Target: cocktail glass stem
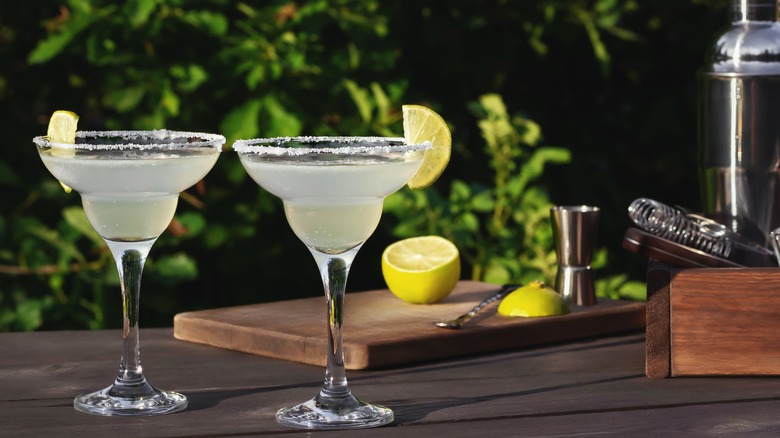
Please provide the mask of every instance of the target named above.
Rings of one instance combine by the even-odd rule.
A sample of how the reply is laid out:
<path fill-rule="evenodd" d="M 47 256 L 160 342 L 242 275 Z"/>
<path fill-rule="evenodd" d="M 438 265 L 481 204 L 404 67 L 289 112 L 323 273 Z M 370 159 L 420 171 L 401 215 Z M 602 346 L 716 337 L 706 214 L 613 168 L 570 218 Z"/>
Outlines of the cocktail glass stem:
<path fill-rule="evenodd" d="M 123 242 L 110 242 L 109 246 L 114 254 L 120 279 L 123 311 L 123 344 L 118 375 L 114 384 L 114 392 L 118 395 L 125 392 L 133 392 L 137 387 L 145 382 L 140 359 L 139 336 L 139 307 L 141 278 L 144 265 L 153 241 L 144 241 L 142 246 L 135 242 L 131 243 Z"/>
<path fill-rule="evenodd" d="M 349 269 L 360 247 L 359 246 L 338 255 L 329 255 L 310 248 L 321 273 L 327 305 L 328 333 L 328 347 L 325 380 L 319 394 L 311 400 L 292 407 L 279 410 L 277 414 L 277 421 L 291 426 L 315 429 L 342 429 L 375 427 L 392 422 L 394 417 L 393 411 L 385 407 L 362 402 L 352 395 L 347 382 L 344 359 L 342 327 L 345 292 Z"/>
<path fill-rule="evenodd" d="M 346 283 L 350 266 L 354 258 L 354 254 L 347 260 L 337 257 L 325 257 L 320 253 L 313 251 L 320 268 L 327 305 L 328 329 L 328 349 L 325 381 L 320 394 L 321 398 L 330 398 L 347 397 L 350 393 L 345 372 L 342 328 L 344 299 Z"/>
<path fill-rule="evenodd" d="M 161 414 L 179 411 L 187 406 L 187 399 L 179 393 L 161 391 L 149 384 L 143 374 L 140 357 L 139 334 L 139 306 L 142 271 L 147 257 L 156 239 L 129 242 L 106 240 L 115 260 L 120 278 L 123 312 L 123 344 L 118 374 L 113 385 L 94 393 L 78 396 L 74 401 L 74 407 L 78 410 L 89 413 L 104 415 L 142 415 Z"/>

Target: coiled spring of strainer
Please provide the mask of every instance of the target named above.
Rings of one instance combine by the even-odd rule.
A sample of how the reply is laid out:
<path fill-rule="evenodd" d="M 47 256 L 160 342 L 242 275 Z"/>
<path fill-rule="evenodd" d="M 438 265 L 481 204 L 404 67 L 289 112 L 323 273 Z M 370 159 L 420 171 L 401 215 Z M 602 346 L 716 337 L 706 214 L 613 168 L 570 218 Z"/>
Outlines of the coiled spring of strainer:
<path fill-rule="evenodd" d="M 679 244 L 696 249 L 717 257 L 727 258 L 732 250 L 732 242 L 728 235 L 731 231 L 723 225 L 705 218 L 687 213 L 678 209 L 648 198 L 638 198 L 631 203 L 628 209 L 630 217 L 637 226 L 654 235 Z"/>

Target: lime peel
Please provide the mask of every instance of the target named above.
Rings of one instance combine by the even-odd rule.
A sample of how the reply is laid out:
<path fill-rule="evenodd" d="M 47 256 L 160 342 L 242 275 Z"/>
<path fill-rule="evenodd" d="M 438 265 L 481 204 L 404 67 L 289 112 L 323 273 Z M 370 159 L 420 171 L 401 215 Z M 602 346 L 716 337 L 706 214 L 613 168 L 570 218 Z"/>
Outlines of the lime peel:
<path fill-rule="evenodd" d="M 511 317 L 537 317 L 561 315 L 567 314 L 571 311 L 568 305 L 561 295 L 554 290 L 548 287 L 542 281 L 532 281 L 528 285 L 518 288 L 503 298 L 497 310 L 500 315 Z"/>

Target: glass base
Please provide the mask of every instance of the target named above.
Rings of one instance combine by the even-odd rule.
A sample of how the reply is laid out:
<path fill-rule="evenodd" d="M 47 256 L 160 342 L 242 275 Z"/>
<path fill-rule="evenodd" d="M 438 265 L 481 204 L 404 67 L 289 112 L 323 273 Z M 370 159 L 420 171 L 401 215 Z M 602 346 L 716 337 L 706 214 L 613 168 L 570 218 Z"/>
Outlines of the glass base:
<path fill-rule="evenodd" d="M 353 429 L 377 427 L 391 423 L 395 418 L 392 410 L 382 406 L 365 403 L 349 394 L 345 397 L 338 398 L 318 396 L 310 400 L 292 407 L 280 409 L 276 414 L 276 418 L 279 423 L 289 426 L 310 429 Z"/>
<path fill-rule="evenodd" d="M 186 408 L 188 403 L 186 397 L 178 393 L 158 390 L 145 382 L 142 388 L 134 388 L 131 395 L 122 395 L 123 390 L 113 385 L 99 391 L 78 396 L 74 400 L 74 409 L 86 413 L 107 416 L 145 416 L 166 414 L 180 411 Z"/>

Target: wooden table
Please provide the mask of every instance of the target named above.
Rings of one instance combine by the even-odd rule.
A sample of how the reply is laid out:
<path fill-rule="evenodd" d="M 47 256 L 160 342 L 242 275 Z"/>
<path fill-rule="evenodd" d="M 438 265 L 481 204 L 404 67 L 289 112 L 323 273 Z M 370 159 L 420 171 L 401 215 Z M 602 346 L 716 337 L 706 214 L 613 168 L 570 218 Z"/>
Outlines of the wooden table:
<path fill-rule="evenodd" d="M 535 348 L 368 372 L 349 372 L 352 391 L 360 398 L 390 406 L 396 413 L 395 423 L 378 429 L 315 433 L 325 437 L 403 437 L 614 436 L 780 436 L 780 378 L 731 377 L 707 378 L 691 377 L 652 380 L 645 377 L 645 333 L 631 333 Z M 0 437 L 192 437 L 313 436 L 313 432 L 285 427 L 275 423 L 274 414 L 278 408 L 313 397 L 323 377 L 323 368 L 261 357 L 175 340 L 170 329 L 141 329 L 142 356 L 147 378 L 158 387 L 182 392 L 190 399 L 189 409 L 177 414 L 138 418 L 99 417 L 80 413 L 71 408 L 73 396 L 105 386 L 114 379 L 118 361 L 121 334 L 117 331 L 72 331 L 0 334 Z"/>

